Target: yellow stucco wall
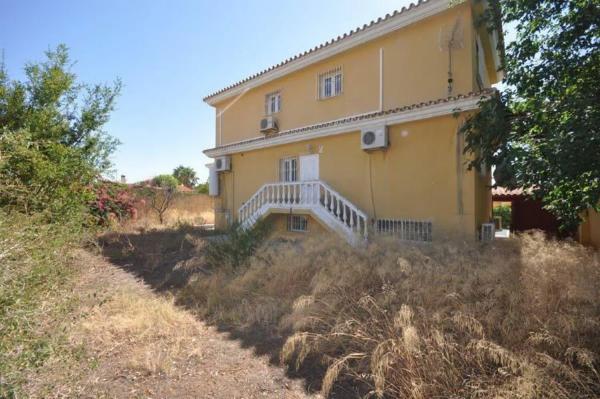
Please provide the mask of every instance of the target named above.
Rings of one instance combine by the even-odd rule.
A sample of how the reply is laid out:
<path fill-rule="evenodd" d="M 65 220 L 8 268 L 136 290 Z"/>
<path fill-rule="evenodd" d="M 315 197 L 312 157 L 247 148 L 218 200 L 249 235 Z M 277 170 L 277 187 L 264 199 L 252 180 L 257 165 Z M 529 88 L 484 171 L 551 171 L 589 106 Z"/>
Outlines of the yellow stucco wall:
<path fill-rule="evenodd" d="M 389 126 L 390 147 L 385 151 L 366 152 L 360 149 L 360 132 L 354 132 L 241 153 L 232 155 L 232 171 L 220 174 L 221 193 L 217 207 L 231 210 L 233 217 L 237 217 L 237 209 L 257 191 L 264 183 L 277 181 L 279 160 L 286 157 L 315 153 L 320 154 L 320 178 L 373 218 L 397 218 L 430 219 L 434 224 L 434 236 L 443 232 L 473 234 L 477 231 L 478 224 L 489 219 L 491 212 L 478 206 L 483 194 L 484 179 L 477 172 L 467 171 L 462 153 L 462 142 L 457 134 L 460 119 L 448 116 Z"/>
<path fill-rule="evenodd" d="M 357 131 L 231 155 L 232 171 L 219 174 L 219 196 L 216 201 L 215 226 L 222 228 L 237 218 L 237 211 L 264 183 L 278 181 L 279 160 L 286 157 L 315 153 L 320 154 L 320 178 L 373 218 L 404 218 L 433 220 L 435 236 L 460 233 L 475 237 L 481 223 L 490 221 L 492 204 L 490 191 L 491 175 L 467 170 L 463 153 L 464 141 L 456 132 L 464 114 L 459 118 L 448 116 L 389 126 L 390 147 L 384 151 L 364 152 L 360 146 L 360 135 Z M 486 32 L 473 26 L 473 15 L 482 11 L 473 1 L 466 1 L 447 10 L 315 64 L 215 104 L 217 146 L 263 136 L 259 130 L 259 123 L 265 112 L 265 95 L 280 91 L 282 108 L 275 116 L 281 131 L 380 109 L 380 55 L 383 50 L 383 102 L 381 108 L 385 110 L 448 96 L 448 49 L 441 44 L 445 32 L 450 32 L 458 21 L 458 44 L 452 51 L 453 94 L 463 94 L 479 89 L 477 81 L 476 33 L 480 34 L 486 55 L 485 61 L 489 84 L 496 83 L 489 38 Z M 317 98 L 317 75 L 338 67 L 343 68 L 343 94 L 323 101 Z M 270 215 L 277 231 L 285 230 L 285 216 Z"/>
<path fill-rule="evenodd" d="M 465 2 L 439 14 L 391 33 L 383 37 L 364 44 L 248 91 L 240 96 L 229 98 L 216 105 L 216 144 L 220 145 L 261 136 L 259 123 L 265 112 L 265 95 L 278 90 L 281 94 L 282 110 L 276 114 L 280 130 L 284 130 L 357 114 L 375 111 L 380 108 L 380 49 L 383 49 L 383 109 L 390 109 L 400 106 L 447 97 L 449 51 L 440 44 L 442 33 L 451 31 L 458 19 L 460 24 L 459 35 L 462 39 L 454 50 L 452 67 L 454 84 L 453 94 L 463 94 L 478 89 L 475 85 L 474 29 L 470 2 Z M 326 100 L 317 100 L 317 75 L 337 67 L 343 67 L 343 94 Z"/>
<path fill-rule="evenodd" d="M 579 238 L 582 244 L 590 245 L 600 250 L 600 214 L 590 208 L 587 212 L 586 218 L 580 227 L 579 232 Z"/>
<path fill-rule="evenodd" d="M 475 181 L 475 220 L 476 226 L 480 226 L 483 223 L 492 222 L 492 203 L 491 180 L 491 171 L 487 170 L 482 173 L 476 171 L 472 174 Z"/>
<path fill-rule="evenodd" d="M 312 237 L 316 235 L 325 235 L 329 230 L 309 214 L 298 212 L 293 213 L 296 214 L 304 214 L 308 219 L 308 231 L 302 232 L 288 231 L 288 225 L 287 225 L 289 214 L 271 214 L 267 216 L 267 223 L 269 223 L 272 229 L 271 234 L 278 237 L 284 237 L 294 239 L 302 239 L 309 235 Z"/>

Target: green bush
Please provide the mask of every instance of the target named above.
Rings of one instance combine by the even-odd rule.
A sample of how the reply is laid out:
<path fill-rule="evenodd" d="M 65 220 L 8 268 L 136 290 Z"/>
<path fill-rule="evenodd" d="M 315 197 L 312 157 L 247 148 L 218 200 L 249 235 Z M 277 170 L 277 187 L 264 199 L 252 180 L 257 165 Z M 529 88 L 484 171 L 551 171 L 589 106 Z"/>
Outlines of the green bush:
<path fill-rule="evenodd" d="M 171 175 L 163 174 L 164 175 L 159 175 L 153 178 L 153 184 L 158 187 L 165 189 L 176 189 L 179 184 L 179 182 L 175 177 Z"/>
<path fill-rule="evenodd" d="M 260 245 L 264 242 L 270 231 L 270 224 L 263 220 L 256 223 L 252 228 L 246 229 L 242 228 L 237 224 L 232 225 L 224 235 L 210 240 L 205 249 L 205 259 L 209 267 L 215 269 L 225 267 L 229 267 L 235 269 L 246 263 Z"/>
<path fill-rule="evenodd" d="M 197 185 L 196 188 L 196 192 L 202 194 L 208 194 L 209 192 L 208 182 L 204 183 L 202 183 Z"/>
<path fill-rule="evenodd" d="M 3 64 L 0 64 L 0 207 L 21 213 L 42 215 L 50 222 L 64 220 L 88 218 L 89 214 L 87 206 L 94 197 L 93 186 L 102 174 L 110 168 L 110 156 L 118 142 L 103 131 L 103 127 L 108 121 L 121 87 L 119 80 L 114 86 L 88 85 L 77 81 L 77 76 L 69 70 L 73 64 L 69 57 L 67 46 L 61 45 L 54 50 L 46 52 L 46 60 L 25 65 L 25 80 L 10 80 Z"/>
<path fill-rule="evenodd" d="M 511 224 L 511 218 L 512 210 L 511 206 L 507 205 L 500 205 L 493 208 L 493 216 L 496 217 L 500 217 L 502 221 L 502 227 L 505 228 L 509 228 Z"/>
<path fill-rule="evenodd" d="M 135 196 L 127 186 L 123 184 L 108 182 L 103 182 L 96 185 L 95 190 L 96 198 L 91 202 L 90 207 L 91 213 L 96 220 L 98 225 L 105 226 L 109 226 L 114 221 L 122 222 L 136 216 L 137 211 L 135 207 Z"/>
<path fill-rule="evenodd" d="M 42 365 L 47 358 L 61 350 L 64 346 L 63 337 L 58 324 L 68 313 L 70 308 L 69 295 L 71 278 L 74 272 L 69 266 L 69 249 L 81 243 L 88 233 L 80 223 L 47 224 L 43 215 L 26 216 L 18 213 L 8 214 L 0 209 L 0 292 L 0 398 L 19 397 L 19 387 L 24 383 L 27 373 Z"/>

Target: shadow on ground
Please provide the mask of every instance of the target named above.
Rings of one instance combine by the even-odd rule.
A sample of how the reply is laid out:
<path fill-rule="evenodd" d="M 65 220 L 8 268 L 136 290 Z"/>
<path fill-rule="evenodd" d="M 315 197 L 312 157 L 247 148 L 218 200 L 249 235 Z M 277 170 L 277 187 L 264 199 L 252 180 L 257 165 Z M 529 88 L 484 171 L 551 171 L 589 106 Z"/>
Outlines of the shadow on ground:
<path fill-rule="evenodd" d="M 170 293 L 176 297 L 180 289 L 184 287 L 193 273 L 210 273 L 203 268 L 202 250 L 207 240 L 215 236 L 214 232 L 192 227 L 172 229 L 158 229 L 129 233 L 110 232 L 101 237 L 99 242 L 103 256 L 113 264 L 134 275 L 143 281 L 158 293 Z M 268 356 L 271 364 L 280 367 L 280 351 L 289 334 L 282 335 L 266 330 L 260 326 L 238 327 L 211 323 L 230 339 L 239 341 L 243 348 L 252 348 L 257 356 Z M 326 369 L 319 361 L 308 358 L 299 370 L 288 369 L 286 374 L 289 378 L 303 378 L 307 392 L 319 392 Z M 330 398 L 347 398 L 360 397 L 355 388 L 338 384 L 331 394 Z M 179 306 L 188 307 L 180 302 Z"/>
<path fill-rule="evenodd" d="M 201 268 L 201 249 L 204 239 L 214 234 L 213 232 L 194 227 L 175 229 L 155 229 L 133 233 L 123 233 L 113 232 L 103 235 L 99 241 L 102 253 L 110 262 L 131 273 L 142 280 L 156 291 L 161 292 L 176 290 L 184 286 L 187 282 L 192 270 Z"/>

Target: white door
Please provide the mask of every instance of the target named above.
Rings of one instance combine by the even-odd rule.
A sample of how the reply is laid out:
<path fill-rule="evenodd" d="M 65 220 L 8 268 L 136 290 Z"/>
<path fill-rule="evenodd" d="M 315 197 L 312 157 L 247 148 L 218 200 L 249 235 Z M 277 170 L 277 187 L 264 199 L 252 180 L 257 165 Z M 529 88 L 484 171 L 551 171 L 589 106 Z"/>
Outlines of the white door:
<path fill-rule="evenodd" d="M 319 180 L 319 154 L 313 154 L 311 155 L 299 156 L 299 175 L 301 183 L 302 182 Z M 312 203 L 317 200 L 318 193 L 315 190 L 319 189 L 314 185 L 302 185 L 300 201 L 306 203 Z"/>
<path fill-rule="evenodd" d="M 300 181 L 310 181 L 319 179 L 319 154 L 314 154 L 310 155 L 299 156 L 300 174 Z"/>

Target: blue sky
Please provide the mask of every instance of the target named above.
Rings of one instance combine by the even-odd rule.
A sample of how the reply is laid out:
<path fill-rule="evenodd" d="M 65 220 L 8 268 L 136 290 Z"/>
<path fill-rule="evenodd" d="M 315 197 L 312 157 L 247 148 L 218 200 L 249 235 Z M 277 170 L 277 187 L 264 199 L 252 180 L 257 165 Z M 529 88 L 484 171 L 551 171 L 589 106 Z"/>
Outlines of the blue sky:
<path fill-rule="evenodd" d="M 74 70 L 83 82 L 110 82 L 119 76 L 125 85 L 106 130 L 123 142 L 114 156 L 115 176 L 125 174 L 130 182 L 142 180 L 161 173 L 169 173 L 180 164 L 193 167 L 203 181 L 208 174 L 204 166 L 209 161 L 201 151 L 214 145 L 214 111 L 201 100 L 205 95 L 389 12 L 410 4 L 405 0 L 300 0 L 278 1 L 268 0 L 246 1 L 164 1 L 118 0 L 54 1 L 0 0 L 0 49 L 4 49 L 6 67 L 13 78 L 23 78 L 22 67 L 27 62 L 41 59 L 44 51 L 61 43 L 68 45 L 75 63 Z"/>

